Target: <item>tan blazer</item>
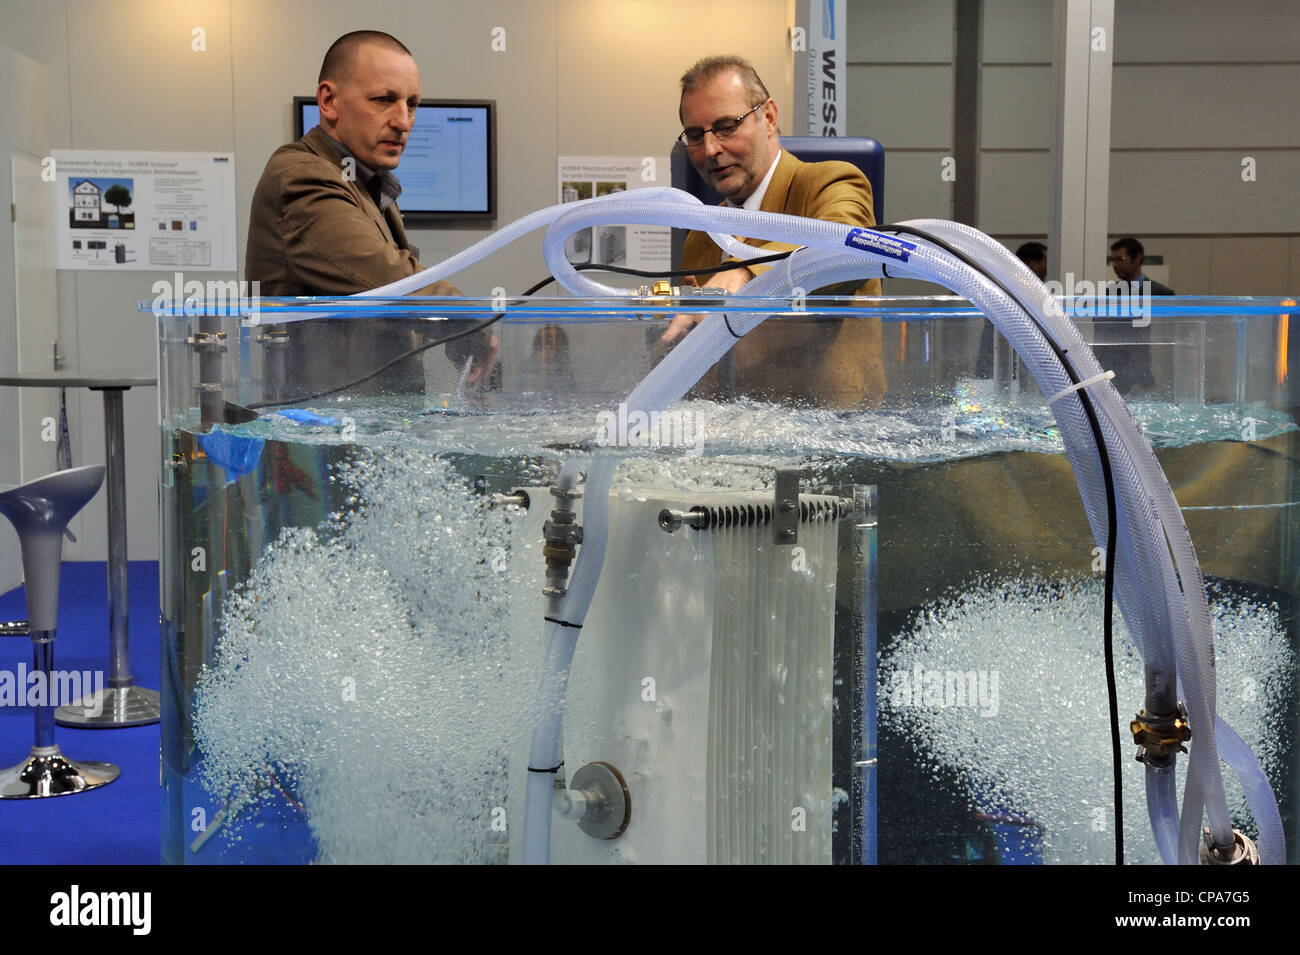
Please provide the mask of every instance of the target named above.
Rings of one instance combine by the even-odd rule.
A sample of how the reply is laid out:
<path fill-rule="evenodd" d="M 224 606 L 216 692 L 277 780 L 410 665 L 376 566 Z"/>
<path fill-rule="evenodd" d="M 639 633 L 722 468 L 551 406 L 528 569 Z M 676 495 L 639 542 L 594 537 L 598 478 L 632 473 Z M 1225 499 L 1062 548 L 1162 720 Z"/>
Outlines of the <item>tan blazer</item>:
<path fill-rule="evenodd" d="M 881 322 L 876 318 L 804 319 L 773 318 L 766 321 L 734 346 L 735 382 L 739 394 L 762 399 L 840 408 L 877 403 L 886 386 L 881 354 Z M 761 211 L 803 216 L 861 226 L 874 226 L 871 185 L 858 168 L 843 162 L 804 163 L 783 149 L 760 207 Z M 705 233 L 692 231 L 685 239 L 681 261 L 684 269 L 701 268 L 724 263 L 723 253 Z M 881 283 L 873 278 L 856 289 L 859 295 L 881 295 Z M 788 244 L 746 239 L 747 244 L 775 251 L 794 247 Z M 702 391 L 716 395 L 717 386 L 705 382 Z M 853 294 L 841 286 L 837 294 Z M 753 271 L 760 272 L 768 267 L 756 266 Z"/>
<path fill-rule="evenodd" d="M 263 296 L 347 295 L 365 291 L 423 270 L 407 238 L 396 203 L 381 212 L 361 183 L 344 177 L 341 156 L 318 126 L 297 142 L 280 147 L 271 156 L 254 193 L 250 214 L 245 269 L 246 279 L 259 282 Z M 399 320 L 369 321 L 366 327 L 348 325 L 346 319 L 290 323 L 287 354 L 276 356 L 283 397 L 332 387 L 362 376 L 424 341 L 432 325 Z M 423 364 L 417 355 L 347 393 L 351 395 L 424 390 Z M 441 281 L 413 293 L 421 295 L 460 295 L 455 286 Z M 444 322 L 437 333 L 448 331 Z"/>

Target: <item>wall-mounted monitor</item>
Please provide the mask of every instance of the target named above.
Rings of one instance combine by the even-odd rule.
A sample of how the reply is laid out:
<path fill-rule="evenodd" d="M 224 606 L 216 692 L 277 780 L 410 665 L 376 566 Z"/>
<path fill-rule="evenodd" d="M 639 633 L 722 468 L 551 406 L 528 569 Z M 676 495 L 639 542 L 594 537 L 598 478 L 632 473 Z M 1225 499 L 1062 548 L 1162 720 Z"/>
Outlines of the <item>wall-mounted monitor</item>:
<path fill-rule="evenodd" d="M 435 224 L 456 220 L 490 220 L 496 218 L 496 165 L 495 100 L 443 100 L 425 99 L 418 105 L 416 119 L 395 173 L 403 188 L 398 204 L 407 225 Z M 319 124 L 320 114 L 315 97 L 294 97 L 295 139 Z"/>

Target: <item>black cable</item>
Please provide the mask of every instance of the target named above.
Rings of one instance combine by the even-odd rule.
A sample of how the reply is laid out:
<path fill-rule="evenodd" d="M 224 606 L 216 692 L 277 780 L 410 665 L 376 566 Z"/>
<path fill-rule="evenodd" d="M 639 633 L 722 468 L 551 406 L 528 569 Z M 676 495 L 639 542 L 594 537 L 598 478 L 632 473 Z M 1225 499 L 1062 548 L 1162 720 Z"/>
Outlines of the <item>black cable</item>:
<path fill-rule="evenodd" d="M 1122 790 L 1122 764 L 1113 653 L 1113 588 L 1114 584 L 1117 512 L 1113 473 L 1095 410 L 1086 389 L 1078 389 L 1077 393 L 1089 422 L 1097 448 L 1104 481 L 1107 507 L 1107 544 L 1105 553 L 1104 600 L 1104 649 L 1112 744 L 1116 865 L 1124 865 Z M 872 227 L 877 231 L 913 235 L 939 246 L 988 279 L 1016 303 L 1040 332 L 1061 363 L 1072 383 L 1077 385 L 1081 380 L 1073 367 L 1066 359 L 1066 350 L 1061 349 L 1021 299 L 999 279 L 965 253 L 945 241 L 922 230 L 902 225 Z"/>
<path fill-rule="evenodd" d="M 363 383 L 381 374 L 390 368 L 428 349 L 475 333 L 492 325 L 505 314 L 499 313 L 472 326 L 409 350 L 362 376 L 332 388 L 280 400 L 252 403 L 244 407 L 251 409 L 268 408 L 300 403 L 330 396 Z"/>
<path fill-rule="evenodd" d="M 246 405 L 250 409 L 269 408 L 301 403 L 330 396 L 359 385 L 381 374 L 388 369 L 429 349 L 482 331 L 503 318 L 506 313 L 500 312 L 471 326 L 408 350 L 365 375 L 331 388 L 276 401 L 265 401 Z M 721 271 L 720 267 L 690 270 L 648 271 L 601 264 L 584 264 L 574 268 L 579 271 L 597 270 L 650 278 L 658 278 L 708 275 Z M 746 260 L 744 264 L 764 264 L 781 260 L 791 255 L 794 249 Z M 555 280 L 552 275 L 521 292 L 521 297 L 532 295 Z"/>
<path fill-rule="evenodd" d="M 575 270 L 580 271 L 594 270 L 652 278 L 665 278 L 708 275 L 727 270 L 724 266 L 735 268 L 766 264 L 786 259 L 797 250 L 786 250 L 780 252 L 745 260 L 739 260 L 733 263 L 725 262 L 710 268 L 689 270 L 685 269 L 662 271 L 649 271 L 596 263 L 592 263 L 575 266 Z"/>
<path fill-rule="evenodd" d="M 363 383 L 381 374 L 390 368 L 429 349 L 476 333 L 487 328 L 501 319 L 506 313 L 500 312 L 475 324 L 408 350 L 365 375 L 332 388 L 297 396 L 287 399 L 254 403 L 246 406 L 251 409 L 277 407 L 290 404 L 296 404 L 329 396 Z M 549 276 L 525 291 L 524 296 L 530 295 L 551 282 L 553 278 Z"/>

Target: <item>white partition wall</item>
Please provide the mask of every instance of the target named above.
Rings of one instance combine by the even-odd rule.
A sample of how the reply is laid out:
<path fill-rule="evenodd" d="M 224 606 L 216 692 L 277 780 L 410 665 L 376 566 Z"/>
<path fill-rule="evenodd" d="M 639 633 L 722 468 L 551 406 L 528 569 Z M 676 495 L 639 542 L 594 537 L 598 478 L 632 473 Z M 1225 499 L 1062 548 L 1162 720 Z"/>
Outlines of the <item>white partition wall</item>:
<path fill-rule="evenodd" d="M 57 334 L 57 307 L 52 266 L 48 252 L 50 207 L 42 201 L 41 158 L 49 149 L 50 132 L 47 70 L 39 63 L 0 44 L 0 88 L 23 91 L 21 96 L 6 96 L 0 103 L 0 208 L 12 210 L 8 222 L 0 231 L 0 373 L 50 369 L 51 345 Z M 55 443 L 42 441 L 45 420 L 58 414 L 57 391 L 27 391 L 0 386 L 0 485 L 14 485 L 55 470 Z M 17 539 L 8 521 L 0 529 L 0 593 L 17 586 L 23 577 Z"/>

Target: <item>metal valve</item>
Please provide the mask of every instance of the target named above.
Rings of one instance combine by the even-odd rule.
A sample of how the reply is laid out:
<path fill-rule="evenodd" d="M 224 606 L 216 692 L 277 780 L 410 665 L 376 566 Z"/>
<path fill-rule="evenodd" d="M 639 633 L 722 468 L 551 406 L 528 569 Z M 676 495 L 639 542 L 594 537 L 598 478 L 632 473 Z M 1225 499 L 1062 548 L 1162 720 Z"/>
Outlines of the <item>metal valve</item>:
<path fill-rule="evenodd" d="M 544 545 L 541 551 L 547 563 L 546 576 L 547 582 L 542 592 L 552 603 L 551 612 L 555 610 L 557 604 L 567 591 L 568 569 L 576 557 L 577 547 L 582 541 L 582 527 L 576 523 L 576 513 L 569 502 L 582 496 L 582 492 L 576 489 L 565 489 L 555 486 L 549 492 L 558 500 L 543 528 Z"/>

